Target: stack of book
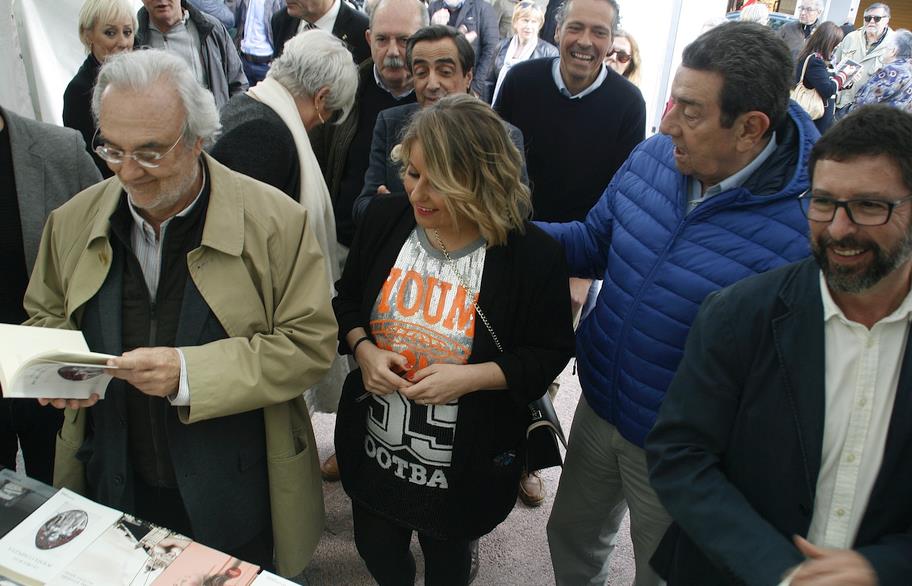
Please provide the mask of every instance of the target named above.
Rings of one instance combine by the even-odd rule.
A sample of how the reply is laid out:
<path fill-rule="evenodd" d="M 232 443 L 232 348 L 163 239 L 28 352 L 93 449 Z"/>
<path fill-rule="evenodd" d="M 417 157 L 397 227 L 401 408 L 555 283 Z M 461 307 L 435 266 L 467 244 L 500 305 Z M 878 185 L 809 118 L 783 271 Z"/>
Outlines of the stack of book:
<path fill-rule="evenodd" d="M 216 584 L 226 586 L 242 586 L 289 585 L 293 583 L 268 572 L 259 572 L 259 567 L 208 547 L 171 531 L 94 502 L 66 489 L 58 490 L 3 468 L 0 472 L 0 586 L 162 586 L 198 584 Z"/>

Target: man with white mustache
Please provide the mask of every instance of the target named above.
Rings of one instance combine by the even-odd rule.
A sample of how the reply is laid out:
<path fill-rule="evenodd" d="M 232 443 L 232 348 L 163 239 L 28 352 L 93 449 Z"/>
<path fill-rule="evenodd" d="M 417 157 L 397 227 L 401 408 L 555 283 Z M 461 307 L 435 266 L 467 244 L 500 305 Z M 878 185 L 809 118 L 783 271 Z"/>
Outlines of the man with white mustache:
<path fill-rule="evenodd" d="M 661 133 L 637 146 L 583 222 L 538 224 L 565 246 L 571 276 L 601 278 L 604 284 L 593 309 L 583 320 L 577 332 L 578 371 L 583 392 L 573 420 L 566 459 L 547 528 L 557 585 L 603 585 L 606 580 L 616 534 L 628 506 L 636 567 L 636 586 L 655 586 L 661 582 L 648 564 L 671 520 L 649 483 L 644 444 L 682 355 L 687 333 L 703 298 L 723 286 L 808 256 L 807 227 L 796 198 L 808 187 L 806 161 L 818 133 L 805 112 L 788 98 L 794 77 L 788 47 L 768 28 L 755 23 L 735 22 L 710 29 L 686 48 L 671 88 L 673 105 L 661 123 Z M 684 584 L 708 584 L 698 580 Z"/>

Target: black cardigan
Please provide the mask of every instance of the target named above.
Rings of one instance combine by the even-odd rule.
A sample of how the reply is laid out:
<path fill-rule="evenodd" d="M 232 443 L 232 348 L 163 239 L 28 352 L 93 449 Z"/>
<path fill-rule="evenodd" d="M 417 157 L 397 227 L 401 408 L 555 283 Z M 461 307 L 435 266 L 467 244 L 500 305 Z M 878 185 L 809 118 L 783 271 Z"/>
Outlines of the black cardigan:
<path fill-rule="evenodd" d="M 97 128 L 91 110 L 91 102 L 98 73 L 101 65 L 90 52 L 78 71 L 65 90 L 63 98 L 63 122 L 64 126 L 77 130 L 82 134 L 87 150 L 104 178 L 110 178 L 114 174 L 107 165 L 92 149 L 92 141 Z"/>
<path fill-rule="evenodd" d="M 525 233 L 511 232 L 507 245 L 487 249 L 478 301 L 505 350 L 500 354 L 483 322 L 477 320 L 469 364 L 493 361 L 504 371 L 509 391 L 472 392 L 460 398 L 453 454 L 451 492 L 454 504 L 441 514 L 451 516 L 452 537 L 477 537 L 490 531 L 507 516 L 515 503 L 518 479 L 524 460 L 525 429 L 529 422 L 528 403 L 542 396 L 551 382 L 564 367 L 574 350 L 567 268 L 562 248 L 541 230 L 527 222 Z M 339 325 L 340 353 L 351 353 L 344 336 L 359 325 L 369 332 L 370 310 L 401 249 L 416 223 L 410 203 L 403 195 L 375 199 L 358 230 L 341 279 L 336 284 L 338 295 L 332 302 Z M 336 445 L 345 482 L 346 453 L 357 453 L 363 443 L 363 435 L 340 437 L 340 428 L 337 424 Z M 349 376 L 340 406 L 340 416 L 364 390 L 359 369 Z M 511 450 L 516 452 L 516 460 L 506 466 L 494 464 L 495 457 Z M 350 497 L 364 504 L 360 491 L 372 488 L 346 485 Z"/>

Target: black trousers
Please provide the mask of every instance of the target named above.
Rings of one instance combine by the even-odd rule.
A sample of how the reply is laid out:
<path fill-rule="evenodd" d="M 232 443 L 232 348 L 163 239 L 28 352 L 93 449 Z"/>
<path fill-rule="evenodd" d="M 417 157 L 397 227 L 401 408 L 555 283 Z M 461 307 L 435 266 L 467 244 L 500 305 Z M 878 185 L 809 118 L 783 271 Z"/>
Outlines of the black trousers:
<path fill-rule="evenodd" d="M 352 505 L 355 543 L 359 554 L 365 562 L 371 574 L 380 586 L 411 586 L 415 583 L 416 565 L 409 548 L 413 531 L 377 515 L 353 502 Z M 439 540 L 418 531 L 418 539 L 425 559 L 425 586 L 464 586 L 468 584 L 471 564 L 470 540 Z"/>
<path fill-rule="evenodd" d="M 192 539 L 196 539 L 179 490 L 173 488 L 154 487 L 145 483 L 138 475 L 134 475 L 136 506 L 136 516 L 142 519 L 179 533 Z M 238 547 L 222 551 L 241 560 L 253 563 L 270 572 L 274 572 L 272 527 L 270 522 L 266 529 L 250 541 Z"/>
<path fill-rule="evenodd" d="M 52 484 L 56 437 L 63 419 L 63 410 L 57 409 L 49 405 L 43 407 L 34 399 L 15 399 L 1 398 L 0 403 L 0 465 L 15 471 L 18 448 L 21 443 L 27 476 L 48 484 Z"/>

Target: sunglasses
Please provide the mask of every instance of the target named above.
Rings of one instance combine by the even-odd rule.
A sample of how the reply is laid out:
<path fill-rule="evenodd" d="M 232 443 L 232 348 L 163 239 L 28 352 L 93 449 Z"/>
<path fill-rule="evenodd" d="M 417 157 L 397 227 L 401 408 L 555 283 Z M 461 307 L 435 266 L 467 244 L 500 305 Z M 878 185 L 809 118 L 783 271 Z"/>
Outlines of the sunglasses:
<path fill-rule="evenodd" d="M 879 23 L 883 18 L 887 18 L 884 16 L 867 16 L 867 15 L 863 17 L 864 22 L 869 22 L 874 21 L 872 22 Z"/>
<path fill-rule="evenodd" d="M 631 60 L 632 56 L 626 52 L 618 50 L 613 50 L 608 56 L 613 58 L 617 61 L 621 63 L 627 63 Z"/>

